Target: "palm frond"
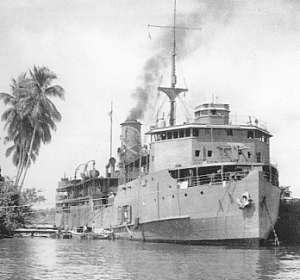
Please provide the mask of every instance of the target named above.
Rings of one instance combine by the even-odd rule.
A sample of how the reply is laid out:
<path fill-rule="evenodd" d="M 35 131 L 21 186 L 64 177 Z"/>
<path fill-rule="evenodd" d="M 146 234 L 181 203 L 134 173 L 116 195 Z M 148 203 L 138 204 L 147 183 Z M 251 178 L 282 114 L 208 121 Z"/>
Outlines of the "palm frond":
<path fill-rule="evenodd" d="M 16 149 L 13 154 L 12 160 L 14 165 L 17 166 L 18 166 L 20 158 L 20 154 Z"/>
<path fill-rule="evenodd" d="M 9 157 L 14 150 L 16 150 L 16 145 L 13 145 L 8 148 L 7 149 L 5 153 L 5 156 L 8 157 Z"/>
<path fill-rule="evenodd" d="M 53 120 L 58 122 L 61 121 L 62 117 L 60 113 L 54 104 L 50 99 L 47 99 L 47 106 L 49 106 L 50 110 L 47 111 L 51 114 L 49 114 Z"/>
<path fill-rule="evenodd" d="M 16 114 L 16 112 L 15 108 L 11 107 L 9 108 L 2 113 L 1 117 L 1 121 L 8 121 L 11 116 L 12 115 Z"/>
<path fill-rule="evenodd" d="M 5 105 L 9 104 L 10 102 L 10 105 L 13 101 L 15 97 L 14 96 L 7 93 L 1 92 L 0 93 L 0 99 L 2 99 Z"/>
<path fill-rule="evenodd" d="M 64 94 L 65 91 L 64 90 L 61 86 L 57 85 L 53 85 L 55 86 L 48 87 L 45 91 L 45 94 L 50 97 L 52 96 L 54 97 L 58 97 L 62 99 L 63 101 L 65 97 Z"/>

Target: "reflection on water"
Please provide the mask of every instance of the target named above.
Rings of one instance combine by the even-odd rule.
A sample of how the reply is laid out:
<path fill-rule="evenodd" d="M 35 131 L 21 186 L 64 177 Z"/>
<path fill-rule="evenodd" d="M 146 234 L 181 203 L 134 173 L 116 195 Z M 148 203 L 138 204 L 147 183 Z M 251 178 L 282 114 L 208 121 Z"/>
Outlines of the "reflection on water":
<path fill-rule="evenodd" d="M 300 247 L 290 247 L 251 249 L 205 246 L 191 246 L 168 244 L 147 243 L 124 241 L 90 240 L 81 241 L 75 240 L 60 240 L 37 238 L 29 239 L 14 239 L 0 240 L 0 279 L 70 279 L 74 280 L 109 279 L 221 279 L 296 279 L 300 273 Z"/>

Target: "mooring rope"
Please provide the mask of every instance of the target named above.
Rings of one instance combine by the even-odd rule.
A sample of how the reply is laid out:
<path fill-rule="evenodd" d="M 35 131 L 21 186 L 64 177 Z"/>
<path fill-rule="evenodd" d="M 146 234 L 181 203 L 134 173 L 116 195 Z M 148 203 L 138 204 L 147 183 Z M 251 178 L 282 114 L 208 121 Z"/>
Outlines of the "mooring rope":
<path fill-rule="evenodd" d="M 129 228 L 127 223 L 126 222 L 125 227 L 129 234 L 131 239 L 133 238 L 133 233 Z"/>
<path fill-rule="evenodd" d="M 267 214 L 271 224 L 273 233 L 274 235 L 274 244 L 275 246 L 279 246 L 280 244 L 277 233 L 276 232 L 271 216 L 267 205 L 266 203 L 266 199 L 264 196 L 263 201 L 264 206 L 265 204 Z"/>

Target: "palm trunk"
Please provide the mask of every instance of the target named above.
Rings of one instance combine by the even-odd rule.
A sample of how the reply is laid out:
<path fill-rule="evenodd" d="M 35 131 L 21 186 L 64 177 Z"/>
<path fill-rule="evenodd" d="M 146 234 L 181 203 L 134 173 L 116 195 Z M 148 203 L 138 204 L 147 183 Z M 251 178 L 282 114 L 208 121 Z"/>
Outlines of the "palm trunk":
<path fill-rule="evenodd" d="M 15 185 L 18 186 L 19 182 L 23 172 L 25 164 L 26 156 L 26 147 L 25 144 L 22 152 L 22 158 L 20 168 L 18 171 L 18 173 L 16 179 Z"/>
<path fill-rule="evenodd" d="M 20 158 L 19 161 L 17 169 L 17 172 L 15 180 L 14 185 L 17 186 L 21 172 L 21 168 L 23 164 L 23 148 L 21 148 Z"/>
<path fill-rule="evenodd" d="M 37 126 L 38 125 L 35 125 L 32 136 L 29 149 L 26 163 L 24 166 L 25 166 L 25 168 L 22 180 L 20 186 L 20 190 L 21 190 L 24 184 L 28 169 L 29 169 L 29 167 L 31 159 L 31 155 L 33 147 L 33 145 L 35 137 Z"/>

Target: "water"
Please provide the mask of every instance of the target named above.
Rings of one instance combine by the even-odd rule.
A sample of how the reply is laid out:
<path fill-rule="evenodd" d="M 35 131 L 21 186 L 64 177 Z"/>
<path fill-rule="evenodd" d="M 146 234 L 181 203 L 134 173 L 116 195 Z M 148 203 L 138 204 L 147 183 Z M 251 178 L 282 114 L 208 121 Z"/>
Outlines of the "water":
<path fill-rule="evenodd" d="M 31 279 L 56 280 L 65 279 L 79 280 L 106 279 L 153 279 L 157 280 L 162 279 L 253 279 L 300 279 L 300 247 L 290 247 L 251 249 L 205 246 L 192 246 L 168 244 L 148 243 L 125 241 L 91 240 L 61 240 L 37 238 L 18 238 L 0 240 L 0 280 L 11 279 Z"/>

